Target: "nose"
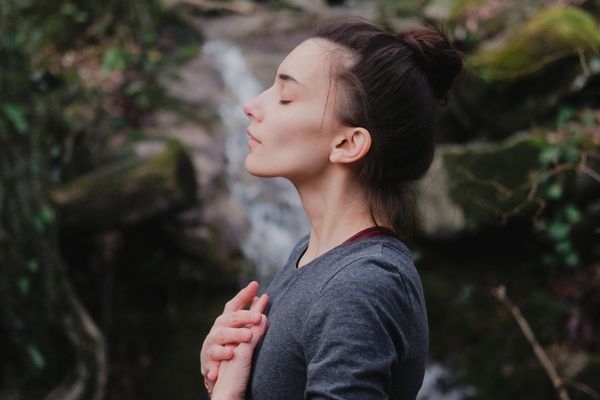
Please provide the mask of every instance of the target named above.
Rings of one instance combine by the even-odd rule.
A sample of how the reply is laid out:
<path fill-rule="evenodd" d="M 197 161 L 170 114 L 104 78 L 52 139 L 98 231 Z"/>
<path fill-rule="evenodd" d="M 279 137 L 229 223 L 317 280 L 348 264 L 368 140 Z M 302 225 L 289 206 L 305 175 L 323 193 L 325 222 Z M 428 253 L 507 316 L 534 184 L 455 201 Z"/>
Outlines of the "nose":
<path fill-rule="evenodd" d="M 243 106 L 243 110 L 250 120 L 255 120 L 260 123 L 261 113 L 259 107 L 258 100 L 258 96 L 251 100 L 246 102 Z"/>

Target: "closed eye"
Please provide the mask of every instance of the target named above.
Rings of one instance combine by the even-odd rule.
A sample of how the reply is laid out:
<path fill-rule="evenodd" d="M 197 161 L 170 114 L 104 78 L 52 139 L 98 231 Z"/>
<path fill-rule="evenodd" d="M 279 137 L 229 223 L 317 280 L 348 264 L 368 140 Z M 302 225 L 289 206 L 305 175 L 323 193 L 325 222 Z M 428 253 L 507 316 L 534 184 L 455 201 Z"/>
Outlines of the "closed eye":
<path fill-rule="evenodd" d="M 287 104 L 291 102 L 291 100 L 280 100 L 280 101 L 279 103 L 283 105 Z"/>

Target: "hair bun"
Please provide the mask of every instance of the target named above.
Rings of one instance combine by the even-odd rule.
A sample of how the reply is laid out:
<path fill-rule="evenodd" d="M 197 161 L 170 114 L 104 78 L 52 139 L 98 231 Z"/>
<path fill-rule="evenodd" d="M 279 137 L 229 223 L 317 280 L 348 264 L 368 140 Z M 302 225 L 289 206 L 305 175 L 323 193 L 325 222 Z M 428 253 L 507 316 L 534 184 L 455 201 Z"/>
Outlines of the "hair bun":
<path fill-rule="evenodd" d="M 436 99 L 444 104 L 447 99 L 447 94 L 453 80 L 461 72 L 463 65 L 463 55 L 451 45 L 445 33 L 435 28 L 429 27 L 412 27 L 399 32 L 397 35 L 401 42 L 412 50 L 417 63 L 424 71 L 433 89 Z"/>

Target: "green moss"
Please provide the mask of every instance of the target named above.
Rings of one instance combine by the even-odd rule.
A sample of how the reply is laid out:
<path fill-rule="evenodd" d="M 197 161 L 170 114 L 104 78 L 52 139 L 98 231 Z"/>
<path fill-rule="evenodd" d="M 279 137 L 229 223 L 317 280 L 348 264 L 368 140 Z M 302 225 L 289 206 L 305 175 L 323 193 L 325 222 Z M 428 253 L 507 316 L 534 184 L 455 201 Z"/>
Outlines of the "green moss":
<path fill-rule="evenodd" d="M 476 71 L 485 79 L 490 81 L 516 78 L 539 70 L 548 64 L 559 59 L 582 51 L 597 50 L 600 46 L 600 31 L 593 17 L 581 9 L 569 6 L 552 6 L 542 11 L 535 16 L 511 37 L 501 47 L 491 50 L 483 50 L 471 57 L 468 61 L 468 65 Z"/>
<path fill-rule="evenodd" d="M 466 12 L 469 7 L 480 6 L 490 2 L 490 0 L 453 0 L 451 8 L 451 18 L 456 19 L 463 18 Z"/>
<path fill-rule="evenodd" d="M 514 215 L 520 215 L 524 213 L 530 213 L 535 206 L 527 197 L 532 184 L 532 178 L 540 168 L 538 157 L 544 146 L 543 138 L 535 136 L 514 138 L 495 145 L 486 145 L 482 147 L 478 147 L 451 149 L 446 150 L 443 155 L 444 164 L 450 179 L 449 194 L 454 203 L 460 206 L 466 217 L 467 229 L 476 229 L 483 225 L 493 225 L 501 222 Z"/>

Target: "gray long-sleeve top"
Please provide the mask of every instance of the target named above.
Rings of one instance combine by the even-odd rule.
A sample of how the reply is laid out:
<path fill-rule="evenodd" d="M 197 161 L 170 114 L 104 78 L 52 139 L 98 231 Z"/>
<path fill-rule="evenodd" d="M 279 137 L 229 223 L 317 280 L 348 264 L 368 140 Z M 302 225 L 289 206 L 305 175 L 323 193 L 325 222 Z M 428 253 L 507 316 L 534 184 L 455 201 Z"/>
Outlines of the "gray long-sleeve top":
<path fill-rule="evenodd" d="M 401 241 L 392 236 L 376 236 L 345 243 L 327 252 L 301 268 L 297 268 L 298 261 L 306 249 L 308 242 L 307 236 L 297 244 L 284 268 L 277 274 L 267 291 L 271 300 L 267 314 L 269 323 L 267 331 L 255 352 L 252 372 L 246 397 L 254 400 L 337 399 L 379 399 L 414 400 L 422 383 L 428 343 L 427 318 L 421 281 L 411 259 L 411 253 Z"/>

